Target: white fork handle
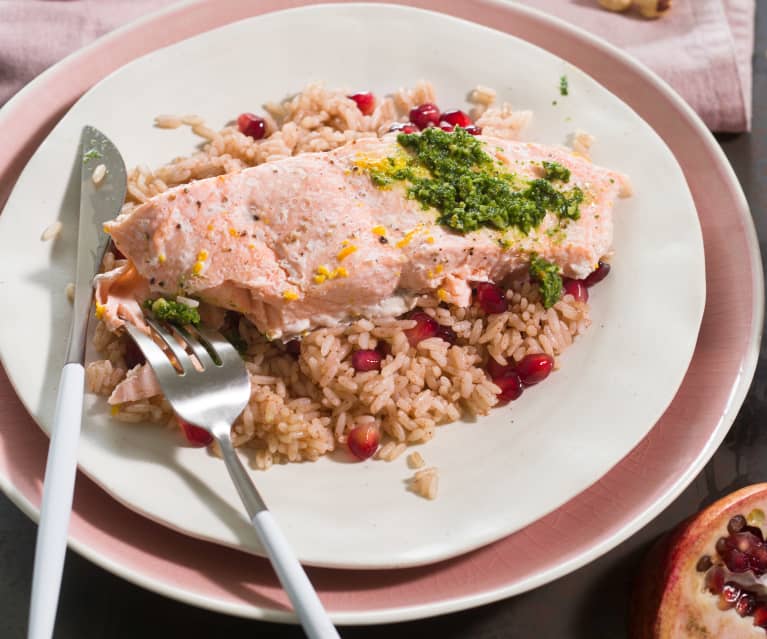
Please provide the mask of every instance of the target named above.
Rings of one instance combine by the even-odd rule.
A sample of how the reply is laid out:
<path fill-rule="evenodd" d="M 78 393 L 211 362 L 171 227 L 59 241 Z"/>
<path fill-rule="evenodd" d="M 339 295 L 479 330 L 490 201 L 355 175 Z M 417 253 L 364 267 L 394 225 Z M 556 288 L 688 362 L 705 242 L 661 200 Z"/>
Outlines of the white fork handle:
<path fill-rule="evenodd" d="M 296 557 L 270 511 L 262 510 L 251 519 L 265 548 L 281 584 L 288 595 L 307 635 L 311 639 L 324 639 L 339 638 L 339 634 L 330 620 L 305 572 Z"/>
<path fill-rule="evenodd" d="M 77 464 L 76 459 L 81 422 L 84 384 L 84 367 L 78 363 L 68 363 L 64 367 L 61 374 L 44 480 L 42 504 L 36 543 L 28 633 L 28 639 L 50 639 L 53 633 L 67 543 L 67 534 L 70 518 Z"/>
<path fill-rule="evenodd" d="M 296 613 L 309 639 L 340 639 L 338 634 L 312 585 L 284 535 L 264 503 L 256 487 L 233 448 L 229 434 L 230 426 L 225 422 L 219 422 L 212 430 L 219 444 L 228 471 L 264 547 L 281 584 L 289 597 Z"/>

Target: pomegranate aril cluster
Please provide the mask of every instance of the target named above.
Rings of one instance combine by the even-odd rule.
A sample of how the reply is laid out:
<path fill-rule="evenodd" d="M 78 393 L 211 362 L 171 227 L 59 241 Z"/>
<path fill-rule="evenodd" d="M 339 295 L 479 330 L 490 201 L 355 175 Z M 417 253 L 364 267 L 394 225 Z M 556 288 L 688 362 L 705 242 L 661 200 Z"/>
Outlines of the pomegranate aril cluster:
<path fill-rule="evenodd" d="M 468 114 L 461 110 L 441 111 L 437 105 L 432 103 L 423 103 L 412 108 L 409 113 L 409 123 L 398 122 L 391 125 L 389 132 L 398 132 L 410 134 L 415 133 L 430 127 L 435 127 L 447 132 L 452 132 L 456 126 L 460 126 L 472 135 L 481 135 L 482 128 L 476 125 Z"/>
<path fill-rule="evenodd" d="M 700 558 L 696 566 L 698 572 L 705 572 L 704 584 L 707 590 L 718 597 L 718 607 L 722 610 L 733 610 L 742 617 L 753 616 L 753 625 L 767 630 L 767 599 L 743 586 L 736 581 L 735 575 L 751 572 L 757 579 L 767 572 L 767 548 L 762 531 L 758 526 L 749 524 L 750 520 L 764 521 L 764 514 L 760 511 L 752 511 L 748 519 L 742 515 L 737 515 L 731 518 L 727 526 L 727 535 L 718 539 L 715 546 L 716 557 L 706 555 Z"/>
<path fill-rule="evenodd" d="M 486 371 L 492 382 L 501 389 L 497 396 L 500 405 L 504 404 L 519 398 L 525 388 L 536 384 L 546 379 L 553 369 L 555 360 L 550 355 L 543 353 L 533 353 L 527 355 L 515 364 L 502 365 L 490 358 L 486 366 Z"/>

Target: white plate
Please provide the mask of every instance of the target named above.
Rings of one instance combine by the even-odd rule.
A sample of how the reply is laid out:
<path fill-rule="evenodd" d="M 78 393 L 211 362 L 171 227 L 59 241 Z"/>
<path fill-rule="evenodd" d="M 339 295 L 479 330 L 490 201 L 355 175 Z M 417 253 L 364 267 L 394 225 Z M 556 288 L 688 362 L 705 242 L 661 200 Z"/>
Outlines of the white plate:
<path fill-rule="evenodd" d="M 276 467 L 255 479 L 301 559 L 310 564 L 339 567 L 396 567 L 427 563 L 459 554 L 504 536 L 543 516 L 590 485 L 621 459 L 647 433 L 671 401 L 690 362 L 705 300 L 703 245 L 695 208 L 678 164 L 658 136 L 631 109 L 576 68 L 542 50 L 507 35 L 439 14 L 385 5 L 314 6 L 267 15 L 223 27 L 146 56 L 122 68 L 89 91 L 60 122 L 26 166 L 0 219 L 1 292 L 6 308 L 0 319 L 0 354 L 24 404 L 47 431 L 50 425 L 70 312 L 63 288 L 73 277 L 77 197 L 66 189 L 81 127 L 88 122 L 106 132 L 121 149 L 129 166 L 142 162 L 153 166 L 190 151 L 198 141 L 187 132 L 152 129 L 153 116 L 165 112 L 198 112 L 213 126 L 222 125 L 239 113 L 298 90 L 311 81 L 384 93 L 426 77 L 436 84 L 439 103 L 446 108 L 463 106 L 466 93 L 477 83 L 497 88 L 500 98 L 536 113 L 526 139 L 561 144 L 579 127 L 597 136 L 594 161 L 631 175 L 637 195 L 617 204 L 614 270 L 592 293 L 593 328 L 562 357 L 562 369 L 519 401 L 475 422 L 443 426 L 434 440 L 420 449 L 428 464 L 440 468 L 440 496 L 430 503 L 406 491 L 403 482 L 411 473 L 403 461 L 348 464 L 331 459 Z M 153 519 L 191 535 L 258 553 L 259 549 L 222 464 L 204 452 L 179 446 L 178 436 L 161 428 L 113 424 L 102 400 L 88 396 L 79 457 L 81 468 L 118 500 Z M 40 243 L 41 230 L 58 218 L 65 230 L 54 244 Z M 559 96 L 559 77 L 569 77 L 570 96 Z"/>

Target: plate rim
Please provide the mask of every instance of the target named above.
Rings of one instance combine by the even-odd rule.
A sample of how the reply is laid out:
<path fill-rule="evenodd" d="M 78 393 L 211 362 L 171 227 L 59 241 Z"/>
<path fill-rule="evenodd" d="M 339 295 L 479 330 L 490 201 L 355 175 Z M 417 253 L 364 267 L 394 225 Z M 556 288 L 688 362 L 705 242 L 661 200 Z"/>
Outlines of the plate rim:
<path fill-rule="evenodd" d="M 645 525 L 680 493 L 708 460 L 724 437 L 747 393 L 757 362 L 764 310 L 763 272 L 754 226 L 745 197 L 733 170 L 713 136 L 688 105 L 660 78 L 622 51 L 581 29 L 536 9 L 515 3 L 496 0 L 473 0 L 478 4 L 524 13 L 542 23 L 570 33 L 585 44 L 619 58 L 674 103 L 696 131 L 700 139 L 713 154 L 741 205 L 737 212 L 744 224 L 752 275 L 752 322 L 747 349 L 741 361 L 740 374 L 731 388 L 729 400 L 709 440 L 695 459 L 651 508 L 635 518 L 608 538 L 552 570 L 518 584 L 436 603 L 370 612 L 335 613 L 334 618 L 340 623 L 373 623 L 420 618 L 475 606 L 497 600 L 542 584 L 563 575 L 603 554 Z M 282 611 L 242 604 L 237 605 L 222 601 L 213 606 L 215 599 L 200 596 L 145 578 L 124 566 L 90 550 L 86 542 L 70 537 L 70 544 L 79 554 L 134 583 L 171 597 L 222 612 L 277 621 L 293 621 L 292 614 Z M 64 66 L 105 46 L 112 40 L 149 22 L 159 21 L 168 16 L 202 4 L 202 0 L 186 0 L 138 19 L 103 37 L 65 58 L 42 74 L 10 100 L 0 112 L 0 123 L 12 117 L 14 109 Z M 0 473 L 0 488 L 27 514 L 36 520 L 37 508 Z M 307 1 L 297 5 L 336 4 Z M 421 3 L 396 2 L 391 4 L 410 6 Z"/>
<path fill-rule="evenodd" d="M 667 410 L 684 378 L 692 358 L 703 315 L 705 295 L 705 276 L 703 238 L 696 206 L 682 170 L 673 154 L 661 137 L 633 109 L 578 67 L 577 74 L 588 90 L 598 91 L 598 104 L 607 108 L 617 122 L 631 130 L 635 140 L 639 140 L 657 161 L 667 167 L 667 174 L 674 177 L 667 185 L 684 223 L 674 235 L 682 244 L 681 255 L 689 255 L 680 265 L 692 285 L 676 276 L 676 289 L 681 283 L 691 291 L 690 303 L 680 307 L 686 317 L 684 322 L 673 322 L 672 334 L 678 347 L 656 351 L 657 357 L 673 350 L 673 375 L 668 384 L 654 385 L 651 402 L 639 400 L 632 383 L 618 392 L 641 411 L 637 402 L 651 407 L 641 420 L 631 419 L 632 426 L 630 436 L 617 437 L 621 447 L 610 446 L 610 456 L 602 455 L 597 463 L 584 462 L 575 473 L 576 487 L 560 479 L 550 482 L 555 488 L 544 498 L 528 499 L 529 506 L 520 510 L 525 515 L 516 517 L 500 515 L 496 499 L 483 511 L 479 526 L 469 526 L 443 542 L 439 539 L 440 531 L 450 527 L 452 505 L 461 506 L 448 496 L 444 505 L 436 504 L 435 515 L 426 518 L 436 523 L 415 527 L 428 530 L 430 534 L 426 535 L 415 530 L 410 545 L 405 535 L 395 532 L 399 527 L 387 527 L 385 518 L 375 520 L 370 531 L 380 530 L 380 540 L 399 550 L 382 554 L 372 549 L 369 544 L 344 542 L 342 548 L 333 543 L 317 543 L 313 535 L 295 533 L 295 548 L 299 557 L 306 565 L 342 569 L 396 569 L 431 564 L 470 552 L 512 534 L 552 512 L 598 481 L 642 440 Z M 549 73 L 557 73 L 561 66 L 575 72 L 575 66 L 518 37 L 477 25 L 459 18 L 420 9 L 387 4 L 355 3 L 340 5 L 319 4 L 272 13 L 237 22 L 147 54 L 114 71 L 77 100 L 71 110 L 48 136 L 32 159 L 33 171 L 28 163 L 5 208 L 10 215 L 7 227 L 0 219 L 0 229 L 6 228 L 6 247 L 13 253 L 10 233 L 30 231 L 18 226 L 19 213 L 23 212 L 18 203 L 37 188 L 29 182 L 38 183 L 37 172 L 50 164 L 52 157 L 57 164 L 63 160 L 78 122 L 93 121 L 104 130 L 98 119 L 104 103 L 96 111 L 92 107 L 95 101 L 114 94 L 125 83 L 124 78 L 134 76 L 149 67 L 162 66 L 168 57 L 178 60 L 180 52 L 196 54 L 202 37 L 202 45 L 220 43 L 234 30 L 238 34 L 248 33 L 264 22 L 271 29 L 278 25 L 300 24 L 332 15 L 354 19 L 368 19 L 397 22 L 412 20 L 427 27 L 431 24 L 461 34 L 496 38 L 500 47 L 504 42 L 510 55 L 525 55 L 532 65 L 534 59 L 540 60 Z M 159 498 L 150 496 L 143 490 L 137 491 L 131 482 L 125 482 L 123 478 L 130 475 L 133 467 L 130 461 L 124 462 L 115 441 L 105 442 L 99 434 L 110 430 L 106 418 L 101 413 L 95 418 L 84 419 L 79 458 L 81 471 L 119 502 L 134 511 L 169 528 L 199 539 L 260 554 L 259 549 L 251 543 L 242 542 L 242 534 L 247 535 L 246 523 L 239 523 L 234 538 L 227 527 L 222 532 L 220 523 L 207 512 L 197 512 L 197 517 L 190 516 L 188 508 L 179 509 L 167 500 L 173 493 L 165 493 Z M 0 322 L 6 326 L 5 337 L 0 340 L 8 374 L 22 390 L 20 397 L 46 433 L 50 430 L 50 406 L 41 412 L 38 393 L 30 393 L 27 379 L 34 388 L 38 380 L 38 374 L 25 375 L 31 369 L 19 365 L 20 353 L 10 346 L 18 342 L 13 336 L 12 321 Z M 176 480 L 176 473 L 161 470 L 164 462 L 155 458 L 154 451 L 167 449 L 168 440 L 153 438 L 137 444 L 149 453 L 143 461 L 158 469 L 146 471 L 162 483 Z M 223 494 L 230 487 L 225 475 L 221 476 L 218 467 L 188 459 L 189 451 L 181 451 L 187 456 L 182 464 L 188 473 L 203 470 L 216 479 L 209 485 Z M 624 319 L 625 327 L 611 330 L 608 339 L 614 341 L 621 332 L 641 330 L 654 319 L 644 312 L 645 323 Z M 301 527 L 304 518 L 293 499 L 293 508 L 284 521 L 287 529 Z M 606 436 L 615 415 L 602 413 L 602 426 L 597 438 L 588 439 L 591 446 L 598 447 L 602 437 Z M 634 165 L 631 169 L 623 167 L 640 183 L 651 184 L 647 170 Z M 423 514 L 422 506 L 412 503 L 402 503 L 403 513 L 408 513 L 410 521 Z M 129 129 L 114 122 L 117 137 L 143 125 L 145 114 L 141 120 L 130 120 Z M 66 301 L 60 296 L 50 310 L 64 319 L 66 315 Z M 559 447 L 560 453 L 545 461 L 553 467 L 566 462 L 569 454 Z M 642 298 L 648 302 L 653 299 L 655 285 L 644 279 Z M 562 417 L 556 420 L 558 432 L 565 436 L 570 431 L 568 418 Z M 11 261 L 38 266 L 46 264 L 46 257 L 40 256 L 30 263 L 21 255 Z M 663 260 L 653 251 L 654 258 L 649 262 L 639 254 L 635 257 L 652 269 Z M 495 426 L 508 421 L 510 415 L 492 414 L 489 422 Z M 555 126 L 561 119 L 561 114 L 552 112 L 541 119 Z M 602 351 L 600 362 L 611 361 L 600 344 L 594 341 L 591 348 Z M 25 290 L 9 286 L 10 299 L 14 299 Z M 527 481 L 534 481 L 534 467 L 527 463 Z M 86 398 L 86 412 L 90 414 L 94 405 L 94 397 Z M 631 228 L 638 224 L 639 210 L 633 209 Z M 377 484 L 376 494 L 383 490 L 389 492 L 380 479 L 376 478 Z M 274 480 L 271 475 L 265 479 L 263 490 L 275 489 L 267 480 Z M 609 145 L 609 151 L 614 154 L 622 147 L 619 143 Z M 582 101 L 571 113 L 577 118 L 584 105 Z M 113 475 L 111 464 L 118 464 L 122 472 Z M 312 512 L 320 519 L 326 519 L 321 508 Z M 130 437 L 127 432 L 115 431 L 117 438 Z M 329 513 L 338 513 L 333 504 L 326 504 Z M 603 323 L 605 319 L 600 320 L 598 311 L 593 319 L 595 323 Z M 613 400 L 610 405 L 619 412 L 622 408 Z M 633 306 L 641 317 L 643 305 Z M 331 530 L 327 529 L 325 539 L 334 537 Z M 641 366 L 651 364 L 644 355 Z M 229 497 L 229 506 L 240 509 Z M 126 149 L 126 156 L 140 157 Z M 632 366 L 622 366 L 622 370 L 632 370 Z M 448 77 L 441 81 L 450 87 Z M 171 150 L 174 155 L 181 150 L 176 148 Z M 66 149 L 60 142 L 66 138 Z M 49 368 L 48 376 L 56 373 Z M 279 512 L 280 506 L 275 503 L 275 510 Z M 546 110 L 536 104 L 535 109 Z M 676 209 L 669 208 L 669 216 Z M 344 522 L 349 527 L 355 523 Z"/>

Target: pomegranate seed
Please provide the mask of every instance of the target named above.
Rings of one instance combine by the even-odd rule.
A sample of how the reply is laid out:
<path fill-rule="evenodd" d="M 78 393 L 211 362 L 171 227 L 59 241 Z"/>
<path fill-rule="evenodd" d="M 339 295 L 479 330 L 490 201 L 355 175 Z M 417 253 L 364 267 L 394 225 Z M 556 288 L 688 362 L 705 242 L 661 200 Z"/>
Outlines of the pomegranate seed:
<path fill-rule="evenodd" d="M 126 342 L 125 349 L 125 353 L 124 357 L 126 366 L 129 370 L 140 364 L 144 364 L 146 360 L 142 352 L 133 340 L 134 339 L 130 339 Z"/>
<path fill-rule="evenodd" d="M 448 132 L 452 132 L 454 129 L 454 125 L 451 124 L 447 122 L 441 121 L 438 126 L 443 131 Z"/>
<path fill-rule="evenodd" d="M 237 121 L 238 127 L 241 133 L 249 136 L 255 140 L 259 140 L 265 137 L 266 131 L 266 121 L 262 118 L 251 113 L 243 113 L 237 117 Z"/>
<path fill-rule="evenodd" d="M 300 357 L 301 351 L 301 339 L 293 339 L 285 343 L 285 348 L 286 352 L 292 356 L 297 359 Z"/>
<path fill-rule="evenodd" d="M 610 273 L 610 264 L 600 260 L 596 269 L 583 280 L 586 287 L 590 287 L 604 279 Z"/>
<path fill-rule="evenodd" d="M 450 344 L 456 344 L 458 337 L 455 331 L 451 327 L 439 325 L 437 332 L 437 336 Z"/>
<path fill-rule="evenodd" d="M 358 108 L 363 115 L 370 115 L 373 113 L 375 106 L 375 98 L 372 92 L 360 92 L 347 96 L 347 97 L 353 100 L 356 104 Z"/>
<path fill-rule="evenodd" d="M 767 604 L 758 604 L 753 612 L 754 617 L 753 622 L 754 626 L 763 628 L 767 629 Z"/>
<path fill-rule="evenodd" d="M 451 110 L 441 113 L 441 120 L 455 126 L 459 126 L 465 129 L 466 128 L 474 124 L 468 114 L 460 110 Z"/>
<path fill-rule="evenodd" d="M 404 331 L 405 334 L 411 346 L 415 346 L 422 340 L 434 337 L 438 334 L 439 324 L 432 317 L 425 313 L 420 311 L 412 314 L 407 318 L 416 321 L 416 326 L 410 329 Z"/>
<path fill-rule="evenodd" d="M 747 554 L 757 547 L 761 545 L 761 541 L 754 535 L 749 532 L 740 532 L 732 536 L 735 547 L 742 552 Z"/>
<path fill-rule="evenodd" d="M 523 391 L 523 386 L 518 375 L 512 371 L 500 377 L 496 377 L 492 378 L 492 382 L 502 390 L 497 394 L 498 399 L 498 405 L 503 405 L 520 397 Z"/>
<path fill-rule="evenodd" d="M 760 545 L 752 549 L 750 557 L 750 564 L 753 571 L 758 574 L 764 574 L 767 570 L 767 547 Z"/>
<path fill-rule="evenodd" d="M 490 377 L 493 378 L 502 377 L 510 373 L 515 372 L 515 368 L 513 364 L 502 365 L 497 362 L 494 358 L 490 357 L 485 365 L 485 369 Z"/>
<path fill-rule="evenodd" d="M 476 125 L 472 124 L 466 127 L 465 128 L 466 132 L 474 136 L 481 135 L 482 131 L 482 128 Z"/>
<path fill-rule="evenodd" d="M 699 560 L 696 565 L 696 570 L 699 572 L 705 572 L 711 568 L 713 564 L 710 555 L 703 555 Z"/>
<path fill-rule="evenodd" d="M 507 310 L 507 301 L 503 289 L 495 284 L 484 282 L 476 283 L 475 292 L 476 290 L 476 300 L 482 309 L 487 314 L 497 314 Z"/>
<path fill-rule="evenodd" d="M 381 354 L 382 360 L 386 358 L 391 352 L 391 346 L 388 342 L 384 341 L 379 341 L 378 346 L 377 344 L 376 350 Z"/>
<path fill-rule="evenodd" d="M 412 123 L 400 123 L 398 122 L 391 125 L 389 132 L 398 131 L 407 134 L 412 134 L 418 132 L 418 127 Z"/>
<path fill-rule="evenodd" d="M 522 382 L 526 386 L 530 386 L 538 383 L 546 379 L 552 370 L 554 365 L 554 359 L 547 354 L 541 353 L 536 354 L 528 354 L 517 364 L 516 369 Z"/>
<path fill-rule="evenodd" d="M 352 365 L 356 371 L 365 372 L 376 370 L 380 370 L 381 366 L 382 357 L 381 353 L 376 350 L 368 349 L 361 349 L 352 353 Z"/>
<path fill-rule="evenodd" d="M 180 426 L 186 438 L 190 444 L 201 447 L 209 445 L 213 441 L 213 437 L 209 432 L 178 417 L 177 418 Z"/>
<path fill-rule="evenodd" d="M 741 590 L 739 586 L 731 581 L 724 584 L 720 596 L 719 608 L 726 610 L 734 606 L 741 594 Z"/>
<path fill-rule="evenodd" d="M 750 562 L 748 556 L 744 553 L 736 549 L 731 549 L 723 555 L 723 561 L 731 571 L 737 573 L 742 573 L 748 571 L 750 568 Z"/>
<path fill-rule="evenodd" d="M 745 517 L 741 515 L 737 515 L 730 519 L 727 525 L 727 529 L 729 533 L 734 534 L 740 532 L 747 524 Z"/>
<path fill-rule="evenodd" d="M 765 515 L 764 511 L 758 508 L 755 508 L 750 511 L 746 518 L 750 526 L 758 527 L 765 523 Z"/>
<path fill-rule="evenodd" d="M 435 104 L 429 103 L 425 103 L 411 109 L 409 113 L 409 120 L 421 130 L 433 125 L 438 125 L 440 118 L 440 113 L 439 109 Z"/>
<path fill-rule="evenodd" d="M 748 616 L 752 614 L 756 606 L 756 597 L 751 593 L 747 592 L 743 592 L 735 605 L 736 612 L 742 617 Z"/>
<path fill-rule="evenodd" d="M 732 548 L 729 538 L 721 537 L 717 541 L 715 547 L 716 550 L 719 555 L 722 556 L 728 552 L 730 548 Z"/>
<path fill-rule="evenodd" d="M 724 569 L 720 566 L 715 566 L 710 570 L 708 571 L 705 577 L 705 584 L 707 589 L 713 594 L 720 594 L 724 585 Z"/>
<path fill-rule="evenodd" d="M 369 458 L 375 453 L 379 446 L 380 436 L 378 428 L 370 423 L 353 428 L 350 432 L 348 438 L 348 446 L 353 455 L 362 460 Z"/>
<path fill-rule="evenodd" d="M 563 286 L 564 294 L 572 295 L 575 302 L 587 302 L 589 297 L 588 290 L 583 281 L 569 278 L 563 278 Z"/>

